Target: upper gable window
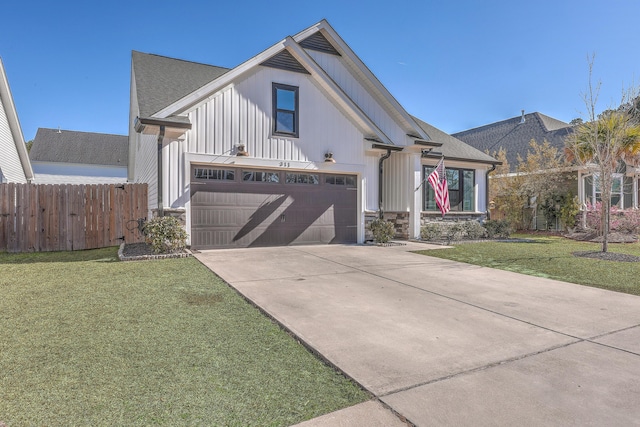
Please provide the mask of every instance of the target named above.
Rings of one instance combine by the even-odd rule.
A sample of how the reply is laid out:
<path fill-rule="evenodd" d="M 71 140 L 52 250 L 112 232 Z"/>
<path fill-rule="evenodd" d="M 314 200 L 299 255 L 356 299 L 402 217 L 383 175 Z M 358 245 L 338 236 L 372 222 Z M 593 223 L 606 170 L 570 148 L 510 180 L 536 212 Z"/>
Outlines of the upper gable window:
<path fill-rule="evenodd" d="M 275 83 L 273 83 L 272 95 L 273 97 L 273 113 L 274 127 L 273 132 L 276 134 L 298 137 L 299 107 L 299 89 L 298 87 Z"/>

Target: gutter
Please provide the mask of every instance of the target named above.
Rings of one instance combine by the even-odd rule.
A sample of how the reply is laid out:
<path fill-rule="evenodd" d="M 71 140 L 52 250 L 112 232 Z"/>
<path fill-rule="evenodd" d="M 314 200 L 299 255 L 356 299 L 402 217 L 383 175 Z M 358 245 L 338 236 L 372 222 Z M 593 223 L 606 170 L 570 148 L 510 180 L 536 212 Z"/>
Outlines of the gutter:
<path fill-rule="evenodd" d="M 493 171 L 497 165 L 502 165 L 502 162 L 496 160 L 496 161 L 485 160 L 473 159 L 457 157 L 453 157 L 447 156 L 446 159 L 452 161 L 458 161 L 472 163 L 477 163 L 482 164 L 493 165 Z M 429 152 L 425 151 L 421 157 L 426 158 L 439 159 L 443 154 L 439 152 L 432 152 L 434 151 Z"/>
<path fill-rule="evenodd" d="M 489 174 L 495 170 L 497 165 L 498 164 L 493 164 L 492 166 L 487 172 L 485 177 L 486 181 L 486 193 L 485 191 L 486 199 L 486 209 L 487 219 L 490 219 L 490 212 L 489 205 L 490 207 L 489 192 Z M 501 164 L 503 163 L 498 163 Z"/>
<path fill-rule="evenodd" d="M 157 141 L 157 191 L 158 217 L 164 217 L 163 196 L 163 182 L 162 153 L 163 143 L 165 132 L 165 126 L 161 124 Z"/>
<path fill-rule="evenodd" d="M 404 147 L 375 142 L 372 144 L 372 148 L 386 150 L 386 154 L 381 157 L 379 161 L 379 176 L 378 197 L 379 205 L 378 209 L 379 215 L 379 219 L 383 219 L 383 162 L 390 157 L 392 152 L 397 151 L 402 151 Z"/>
<path fill-rule="evenodd" d="M 377 140 L 370 138 L 365 138 L 365 140 L 372 142 L 371 148 L 376 149 L 386 150 L 386 154 L 382 156 L 379 160 L 379 174 L 378 197 L 378 205 L 379 219 L 383 218 L 383 162 L 390 157 L 393 151 L 402 151 L 404 147 L 388 144 L 382 143 Z"/>
<path fill-rule="evenodd" d="M 379 189 L 378 187 L 379 207 L 378 211 L 379 213 L 379 219 L 383 220 L 383 162 L 391 156 L 392 150 L 388 148 L 387 153 L 380 158 L 379 163 Z"/>

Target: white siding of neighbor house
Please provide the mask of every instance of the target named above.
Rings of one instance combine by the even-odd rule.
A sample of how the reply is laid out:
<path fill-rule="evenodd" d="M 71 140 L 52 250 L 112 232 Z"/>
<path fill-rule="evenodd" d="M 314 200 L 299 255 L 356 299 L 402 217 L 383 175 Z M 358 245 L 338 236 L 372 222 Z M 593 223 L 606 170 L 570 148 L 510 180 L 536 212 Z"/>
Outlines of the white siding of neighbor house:
<path fill-rule="evenodd" d="M 407 132 L 398 125 L 398 124 L 374 98 L 371 94 L 349 70 L 340 56 L 320 52 L 312 50 L 307 50 L 307 52 L 318 64 L 359 107 L 396 145 L 405 145 L 407 142 Z"/>
<path fill-rule="evenodd" d="M 136 143 L 139 137 L 135 130 L 135 119 L 140 116 L 137 94 L 136 80 L 134 71 L 132 66 L 130 81 L 130 97 L 129 120 L 128 143 L 129 141 L 128 168 L 128 177 L 129 181 L 135 181 L 135 173 L 137 172 L 136 163 L 137 145 Z"/>
<path fill-rule="evenodd" d="M 16 147 L 13 135 L 10 128 L 3 101 L 0 97 L 0 169 L 4 178 L 7 182 L 26 183 L 27 181 Z"/>
<path fill-rule="evenodd" d="M 123 167 L 82 164 L 76 164 L 52 162 L 43 162 L 33 161 L 32 164 L 35 176 L 35 182 L 39 184 L 89 184 L 122 183 L 127 182 L 127 168 Z"/>

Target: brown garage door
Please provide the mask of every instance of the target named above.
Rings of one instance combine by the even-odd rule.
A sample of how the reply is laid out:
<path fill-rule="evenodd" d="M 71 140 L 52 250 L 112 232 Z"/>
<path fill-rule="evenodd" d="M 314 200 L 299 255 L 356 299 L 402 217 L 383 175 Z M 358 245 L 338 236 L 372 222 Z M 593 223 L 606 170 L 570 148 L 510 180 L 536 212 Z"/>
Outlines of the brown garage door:
<path fill-rule="evenodd" d="M 281 246 L 295 244 L 336 243 L 355 243 L 357 239 L 357 181 L 354 175 L 278 170 L 227 168 L 194 165 L 191 169 L 191 246 L 196 249 L 265 246 Z"/>

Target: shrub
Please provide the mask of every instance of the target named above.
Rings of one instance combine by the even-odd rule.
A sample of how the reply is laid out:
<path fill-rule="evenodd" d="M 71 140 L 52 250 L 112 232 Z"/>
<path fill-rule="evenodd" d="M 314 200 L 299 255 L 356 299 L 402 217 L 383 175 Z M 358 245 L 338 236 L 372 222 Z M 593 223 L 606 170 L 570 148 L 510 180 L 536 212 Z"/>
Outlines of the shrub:
<path fill-rule="evenodd" d="M 374 240 L 378 243 L 386 243 L 394 237 L 395 232 L 394 223 L 380 219 L 375 219 L 370 223 L 369 228 L 373 234 Z"/>
<path fill-rule="evenodd" d="M 511 227 L 509 221 L 505 219 L 500 220 L 489 220 L 485 221 L 484 226 L 486 230 L 488 238 L 508 238 L 511 233 Z"/>
<path fill-rule="evenodd" d="M 453 223 L 447 227 L 445 232 L 448 241 L 457 241 L 462 240 L 465 234 L 464 226 L 460 223 Z"/>
<path fill-rule="evenodd" d="M 484 227 L 477 221 L 471 220 L 472 221 L 467 221 L 462 224 L 464 230 L 466 235 L 469 239 L 476 240 L 484 237 L 486 231 Z"/>
<path fill-rule="evenodd" d="M 168 216 L 157 217 L 150 220 L 145 223 L 144 228 L 145 240 L 153 249 L 155 253 L 170 253 L 182 251 L 186 246 L 187 233 L 176 218 Z"/>
<path fill-rule="evenodd" d="M 640 233 L 640 210 L 625 210 L 621 216 L 618 221 L 618 231 L 626 233 L 636 234 Z"/>
<path fill-rule="evenodd" d="M 421 238 L 428 241 L 432 241 L 440 239 L 442 236 L 442 227 L 437 223 L 428 223 L 421 228 Z"/>
<path fill-rule="evenodd" d="M 576 216 L 579 214 L 580 208 L 578 196 L 572 196 L 570 192 L 569 194 L 567 194 L 561 207 L 560 208 L 560 219 L 563 224 L 568 228 L 573 228 L 576 224 Z"/>

